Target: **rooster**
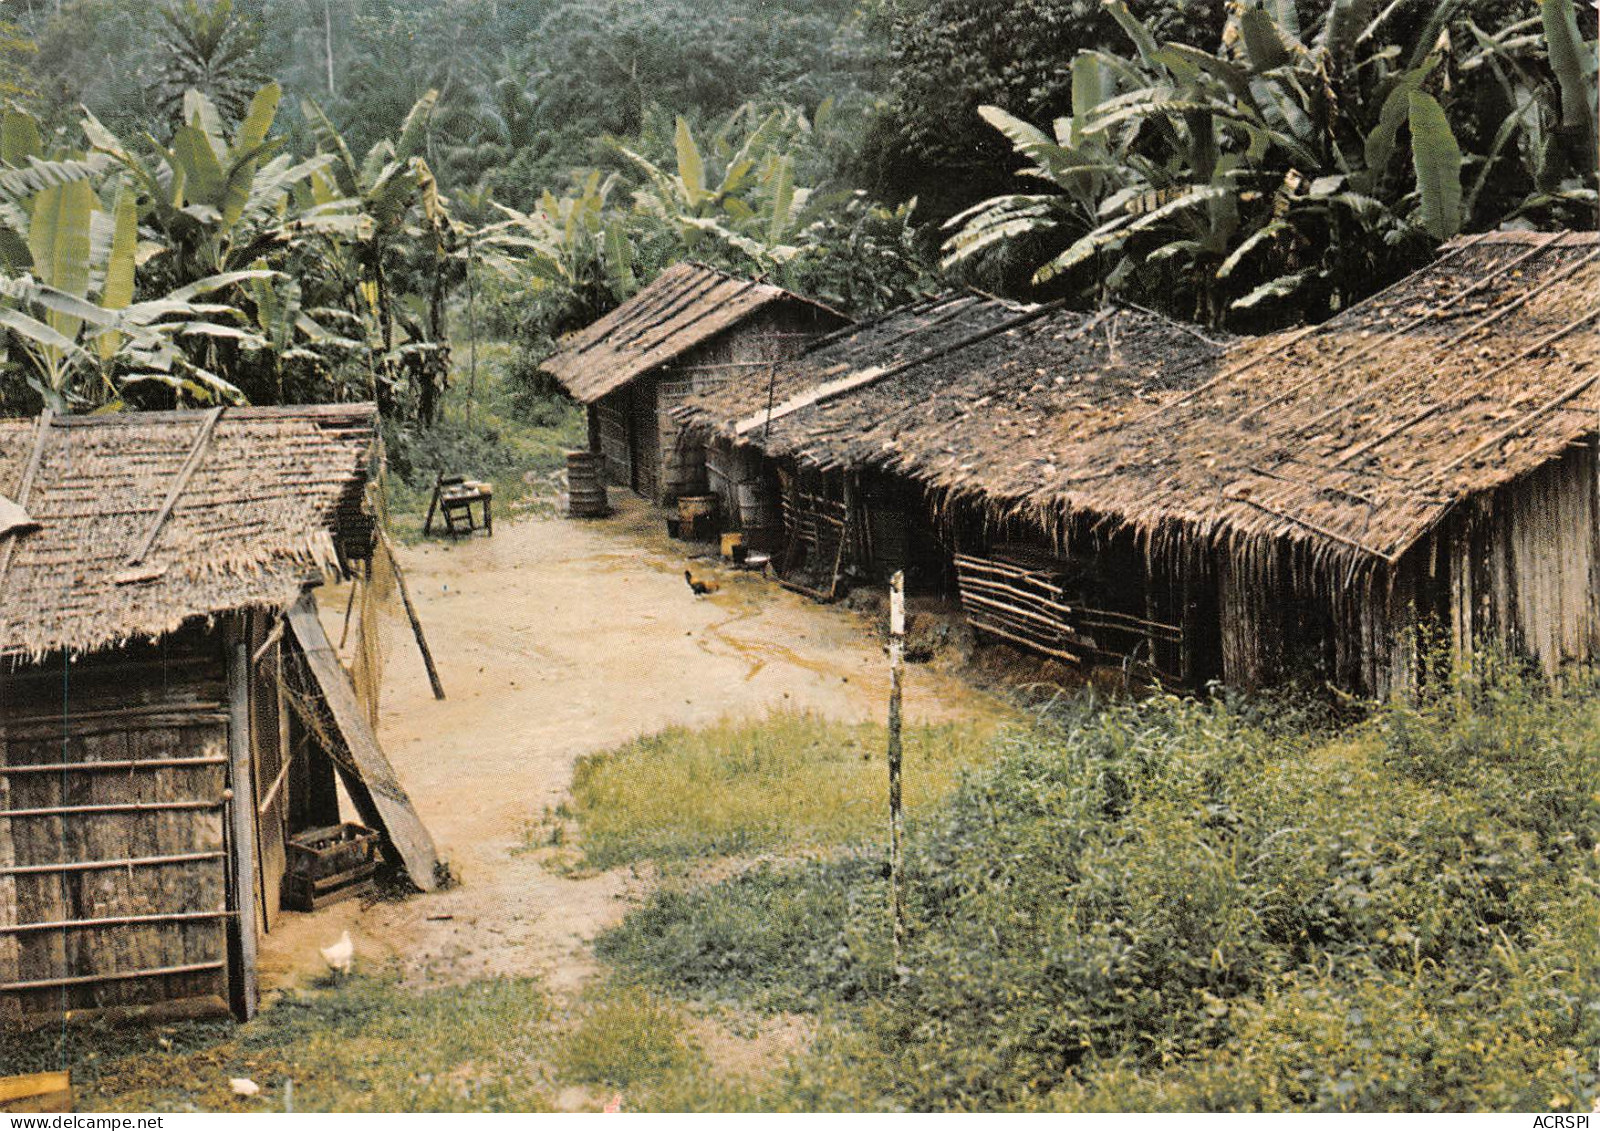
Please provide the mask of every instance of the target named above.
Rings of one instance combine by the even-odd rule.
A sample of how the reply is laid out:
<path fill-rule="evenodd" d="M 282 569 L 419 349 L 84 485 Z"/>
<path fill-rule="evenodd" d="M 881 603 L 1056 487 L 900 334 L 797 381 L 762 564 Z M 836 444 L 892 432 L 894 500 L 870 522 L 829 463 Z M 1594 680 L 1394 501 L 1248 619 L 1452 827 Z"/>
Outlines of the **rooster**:
<path fill-rule="evenodd" d="M 720 591 L 720 585 L 716 580 L 695 578 L 691 570 L 686 569 L 684 575 L 687 583 L 695 596 L 702 596 Z"/>

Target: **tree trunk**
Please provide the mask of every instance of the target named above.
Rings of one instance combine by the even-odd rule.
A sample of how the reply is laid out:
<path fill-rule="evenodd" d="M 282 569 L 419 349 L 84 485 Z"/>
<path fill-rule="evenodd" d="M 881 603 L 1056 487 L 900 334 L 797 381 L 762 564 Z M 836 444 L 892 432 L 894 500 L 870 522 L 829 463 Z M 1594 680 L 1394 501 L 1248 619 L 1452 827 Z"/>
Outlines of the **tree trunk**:
<path fill-rule="evenodd" d="M 327 88 L 330 98 L 336 95 L 331 18 L 331 0 L 324 0 L 323 8 L 325 41 L 325 55 Z"/>

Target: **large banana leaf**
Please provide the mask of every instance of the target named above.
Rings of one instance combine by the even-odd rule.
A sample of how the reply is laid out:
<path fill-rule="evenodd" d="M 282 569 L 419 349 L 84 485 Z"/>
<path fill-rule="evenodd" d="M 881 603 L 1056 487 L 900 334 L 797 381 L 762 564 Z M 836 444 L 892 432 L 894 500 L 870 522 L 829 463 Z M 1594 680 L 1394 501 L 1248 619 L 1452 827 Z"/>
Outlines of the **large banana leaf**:
<path fill-rule="evenodd" d="M 439 98 L 439 90 L 430 88 L 413 106 L 407 114 L 394 147 L 393 160 L 407 161 L 421 152 L 431 117 Z"/>
<path fill-rule="evenodd" d="M 79 298 L 87 296 L 90 276 L 90 224 L 98 199 L 89 183 L 79 180 L 46 189 L 34 198 L 28 238 L 34 277 L 47 286 Z M 74 338 L 82 324 L 82 318 L 53 310 L 49 316 L 50 325 L 65 338 Z"/>
<path fill-rule="evenodd" d="M 1413 92 L 1410 97 L 1410 121 L 1412 154 L 1421 198 L 1421 219 L 1423 227 L 1436 239 L 1448 240 L 1460 230 L 1462 193 L 1460 177 L 1462 155 L 1442 107 L 1431 96 L 1421 92 Z"/>
<path fill-rule="evenodd" d="M 114 234 L 105 271 L 105 281 L 101 290 L 99 305 L 108 310 L 122 310 L 133 300 L 135 281 L 135 261 L 138 238 L 137 223 L 137 203 L 132 189 L 124 187 L 118 192 L 114 208 Z M 102 360 L 110 360 L 115 354 L 121 339 L 115 331 L 109 331 L 96 338 L 96 348 Z"/>
<path fill-rule="evenodd" d="M 688 124 L 684 118 L 678 117 L 675 131 L 675 144 L 681 193 L 685 204 L 692 211 L 697 211 L 709 197 L 706 185 L 704 161 Z"/>
<path fill-rule="evenodd" d="M 1575 130 L 1581 128 L 1588 143 L 1592 146 L 1595 138 L 1596 114 L 1596 58 L 1594 49 L 1584 42 L 1579 34 L 1573 0 L 1541 0 L 1541 10 L 1551 66 L 1557 75 L 1561 96 L 1563 125 Z"/>
<path fill-rule="evenodd" d="M 268 133 L 275 119 L 282 95 L 281 87 L 275 82 L 269 82 L 257 91 L 245 116 L 237 127 L 232 149 L 238 154 L 256 149 L 266 142 Z"/>

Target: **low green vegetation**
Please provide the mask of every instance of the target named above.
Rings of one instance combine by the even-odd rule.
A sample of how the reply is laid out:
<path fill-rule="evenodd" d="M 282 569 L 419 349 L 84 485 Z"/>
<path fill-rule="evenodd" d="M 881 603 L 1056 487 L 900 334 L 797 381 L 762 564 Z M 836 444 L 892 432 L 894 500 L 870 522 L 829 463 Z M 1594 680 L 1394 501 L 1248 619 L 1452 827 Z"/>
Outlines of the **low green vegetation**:
<path fill-rule="evenodd" d="M 287 994 L 249 1025 L 220 1022 L 191 1022 L 163 1028 L 86 1026 L 30 1035 L 0 1061 L 16 1072 L 70 1067 L 80 1110 L 369 1111 L 473 1110 L 478 1111 L 548 1111 L 552 1108 L 551 1051 L 558 1039 L 546 996 L 538 982 L 497 978 L 428 990 L 406 988 L 391 979 L 358 977 L 335 988 Z M 237 1097 L 229 1087 L 232 1078 L 248 1078 L 261 1088 L 255 1097 Z"/>
<path fill-rule="evenodd" d="M 1489 665 L 1411 706 L 1389 706 L 1354 724 L 1307 708 L 1167 699 L 1108 707 L 998 741 L 1001 756 L 911 828 L 908 865 L 911 936 L 898 973 L 889 952 L 881 851 L 854 849 L 825 859 L 768 864 L 694 887 L 664 890 L 598 944 L 623 974 L 694 999 L 811 1011 L 824 1021 L 821 1035 L 768 1102 L 821 1109 L 1589 1110 L 1600 1091 L 1594 1056 L 1600 1037 L 1600 700 L 1588 678 L 1555 690 L 1504 665 Z M 675 820 L 661 812 L 659 841 L 673 847 Z"/>
<path fill-rule="evenodd" d="M 454 360 L 450 384 L 443 394 L 439 419 L 430 429 L 392 423 L 386 424 L 388 502 L 396 534 L 406 539 L 419 535 L 437 474 L 461 474 L 493 483 L 496 513 L 505 516 L 556 499 L 567 450 L 588 445 L 583 409 L 562 394 L 535 389 L 519 371 L 514 346 L 499 342 L 479 345 L 476 382 L 469 382 L 468 360 L 463 350 Z"/>
<path fill-rule="evenodd" d="M 623 987 L 600 993 L 584 1013 L 563 1047 L 560 1067 L 565 1078 L 573 1082 L 620 1089 L 673 1074 L 685 1073 L 706 1068 L 703 1054 L 687 1037 L 682 1009 L 660 996 L 636 987 Z"/>
<path fill-rule="evenodd" d="M 882 724 L 848 724 L 806 714 L 778 712 L 756 721 L 725 721 L 705 729 L 673 728 L 579 761 L 572 789 L 586 862 L 604 868 L 649 859 L 660 861 L 836 846 L 865 838 L 885 824 L 886 738 Z M 905 732 L 908 807 L 930 807 L 954 788 L 963 770 L 992 758 L 991 728 L 967 724 L 911 727 Z"/>

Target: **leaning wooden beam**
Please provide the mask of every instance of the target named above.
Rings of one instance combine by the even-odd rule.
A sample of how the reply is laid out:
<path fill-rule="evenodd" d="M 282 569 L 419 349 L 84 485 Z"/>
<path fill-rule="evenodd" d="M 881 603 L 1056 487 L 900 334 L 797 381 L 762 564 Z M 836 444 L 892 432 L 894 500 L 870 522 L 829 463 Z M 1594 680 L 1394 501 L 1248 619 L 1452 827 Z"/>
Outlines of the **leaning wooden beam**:
<path fill-rule="evenodd" d="M 219 406 L 207 415 L 201 426 L 187 458 L 170 487 L 165 500 L 137 550 L 130 555 L 125 564 L 130 566 L 139 565 L 154 545 L 165 523 L 188 484 L 208 448 L 218 422 L 226 410 L 226 406 Z"/>
<path fill-rule="evenodd" d="M 305 656 L 306 668 L 332 718 L 349 756 L 349 764 L 359 775 L 359 782 L 371 796 L 372 813 L 362 815 L 374 821 L 401 859 L 412 882 L 424 892 L 437 888 L 439 862 L 435 847 L 365 718 L 364 712 L 322 626 L 313 597 L 308 593 L 287 613 L 291 631 Z"/>
<path fill-rule="evenodd" d="M 256 841 L 257 827 L 251 735 L 252 718 L 250 709 L 251 671 L 248 642 L 242 616 L 228 622 L 227 675 L 229 706 L 228 747 L 230 766 L 229 844 L 234 882 L 233 901 L 237 915 L 232 921 L 239 983 L 232 987 L 233 1006 L 242 1020 L 250 1020 L 257 1011 L 259 996 L 256 965 L 258 941 L 256 885 L 260 879 Z"/>
<path fill-rule="evenodd" d="M 1045 645 L 1007 630 L 979 616 L 968 616 L 969 623 L 976 629 L 1002 638 L 1026 648 L 1057 658 L 1072 664 L 1081 664 L 1084 658 L 1080 654 L 1064 649 Z"/>

